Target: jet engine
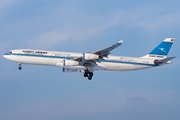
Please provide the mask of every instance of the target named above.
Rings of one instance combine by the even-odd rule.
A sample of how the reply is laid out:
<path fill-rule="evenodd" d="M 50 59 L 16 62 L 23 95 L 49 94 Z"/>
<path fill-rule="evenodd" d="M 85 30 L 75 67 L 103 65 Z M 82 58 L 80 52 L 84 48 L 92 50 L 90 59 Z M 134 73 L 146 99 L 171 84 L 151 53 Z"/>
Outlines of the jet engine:
<path fill-rule="evenodd" d="M 90 53 L 83 53 L 83 59 L 86 60 L 94 60 L 99 59 L 99 55 L 94 54 Z"/>
<path fill-rule="evenodd" d="M 80 63 L 78 61 L 70 60 L 64 60 L 64 66 L 76 66 Z"/>
<path fill-rule="evenodd" d="M 158 59 L 154 60 L 154 64 L 157 65 L 161 64 L 163 63 L 159 61 L 161 60 L 156 60 Z"/>
<path fill-rule="evenodd" d="M 63 72 L 69 73 L 70 72 L 75 72 L 79 71 L 75 69 L 63 68 L 63 70 L 62 68 Z"/>

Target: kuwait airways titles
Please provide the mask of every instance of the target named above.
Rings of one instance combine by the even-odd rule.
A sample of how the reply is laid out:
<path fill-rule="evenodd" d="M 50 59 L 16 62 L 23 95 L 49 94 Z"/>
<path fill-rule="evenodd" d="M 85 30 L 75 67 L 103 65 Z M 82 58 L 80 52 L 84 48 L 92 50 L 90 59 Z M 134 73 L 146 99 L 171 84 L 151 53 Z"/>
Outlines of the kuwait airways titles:
<path fill-rule="evenodd" d="M 36 51 L 27 50 L 23 50 L 23 53 L 28 54 L 48 54 L 48 52 Z"/>

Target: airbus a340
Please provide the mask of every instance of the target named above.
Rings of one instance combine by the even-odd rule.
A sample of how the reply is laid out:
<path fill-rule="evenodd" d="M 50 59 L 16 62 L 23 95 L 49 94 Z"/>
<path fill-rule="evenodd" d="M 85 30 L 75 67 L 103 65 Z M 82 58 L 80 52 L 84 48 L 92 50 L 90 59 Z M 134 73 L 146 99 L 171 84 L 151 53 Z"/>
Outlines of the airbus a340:
<path fill-rule="evenodd" d="M 115 44 L 111 46 L 104 49 L 92 52 L 78 53 L 68 52 L 50 51 L 44 50 L 22 49 L 11 50 L 7 53 L 6 53 L 2 56 L 7 59 L 18 63 L 19 67 L 18 68 L 20 71 L 22 68 L 21 64 L 31 64 L 42 65 L 55 66 L 62 67 L 63 72 L 75 72 L 79 71 L 84 73 L 83 76 L 88 78 L 90 80 L 92 79 L 94 71 L 104 70 L 115 71 L 124 71 L 137 70 L 156 67 L 168 64 L 170 64 L 172 59 L 176 58 L 174 57 L 167 57 L 169 51 L 175 39 L 173 38 L 167 38 L 161 43 L 153 50 L 148 54 L 144 56 L 140 57 L 132 57 L 118 56 L 114 56 L 110 55 L 110 52 L 121 45 L 123 42 L 123 40 L 121 40 Z"/>

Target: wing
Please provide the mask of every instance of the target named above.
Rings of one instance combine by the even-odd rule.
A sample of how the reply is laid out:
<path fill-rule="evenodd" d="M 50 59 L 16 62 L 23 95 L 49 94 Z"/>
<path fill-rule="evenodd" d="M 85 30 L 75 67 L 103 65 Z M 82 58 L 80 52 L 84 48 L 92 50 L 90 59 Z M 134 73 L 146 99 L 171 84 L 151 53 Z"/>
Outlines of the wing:
<path fill-rule="evenodd" d="M 73 59 L 79 61 L 86 60 L 94 60 L 99 58 L 100 57 L 107 57 L 110 53 L 111 51 L 120 46 L 123 42 L 123 40 L 118 41 L 116 44 L 115 44 L 111 46 L 101 50 L 93 52 L 83 53 L 83 56 L 78 58 Z M 85 56 L 89 56 L 88 55 L 92 57 L 88 59 L 86 59 Z"/>
<path fill-rule="evenodd" d="M 121 45 L 123 42 L 123 40 L 120 40 L 120 41 L 113 45 L 104 49 L 97 51 L 91 53 L 96 54 L 102 57 L 107 57 L 107 55 L 112 54 L 110 52 Z"/>

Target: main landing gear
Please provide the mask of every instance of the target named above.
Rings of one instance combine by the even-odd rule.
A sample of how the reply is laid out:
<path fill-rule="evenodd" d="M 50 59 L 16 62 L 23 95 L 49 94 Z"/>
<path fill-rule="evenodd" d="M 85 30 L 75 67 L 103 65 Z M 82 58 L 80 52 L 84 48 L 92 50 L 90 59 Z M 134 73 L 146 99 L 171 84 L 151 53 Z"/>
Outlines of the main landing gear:
<path fill-rule="evenodd" d="M 21 70 L 22 70 L 21 63 L 17 64 L 19 65 L 18 69 Z"/>
<path fill-rule="evenodd" d="M 93 76 L 93 72 L 88 71 L 90 70 L 85 70 L 84 77 L 86 77 L 90 80 L 91 80 Z"/>

